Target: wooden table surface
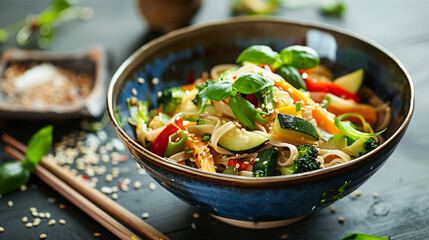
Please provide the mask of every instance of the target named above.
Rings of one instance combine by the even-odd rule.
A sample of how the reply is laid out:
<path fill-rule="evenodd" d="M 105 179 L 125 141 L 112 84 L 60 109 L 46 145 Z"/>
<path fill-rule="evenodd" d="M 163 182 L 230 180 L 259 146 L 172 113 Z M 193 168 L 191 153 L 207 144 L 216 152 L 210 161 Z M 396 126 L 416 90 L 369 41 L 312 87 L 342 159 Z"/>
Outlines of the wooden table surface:
<path fill-rule="evenodd" d="M 416 97 L 416 107 L 412 121 L 402 141 L 385 165 L 361 187 L 362 195 L 355 198 L 349 196 L 334 204 L 336 212 L 332 214 L 328 207 L 294 225 L 275 229 L 263 230 L 242 229 L 225 224 L 184 203 L 159 186 L 151 191 L 149 184 L 155 182 L 142 171 L 138 172 L 132 159 L 117 165 L 121 170 L 121 176 L 108 184 L 101 175 L 97 187 L 117 185 L 125 176 L 142 182 L 142 187 L 137 190 L 132 188 L 127 192 L 119 192 L 117 202 L 139 216 L 145 212 L 150 213 L 147 222 L 172 239 L 338 239 L 352 232 L 360 232 L 377 235 L 389 235 L 393 239 L 429 239 L 429 161 L 427 151 L 429 147 L 429 128 L 426 124 L 429 116 L 429 100 L 425 92 L 429 90 L 429 66 L 428 62 L 429 52 L 429 3 L 425 0 L 392 1 L 386 0 L 367 0 L 347 2 L 348 9 L 343 19 L 323 17 L 314 7 L 296 10 L 284 9 L 277 14 L 280 18 L 318 21 L 342 27 L 362 35 L 378 43 L 394 54 L 406 67 L 414 82 Z M 40 233 L 46 233 L 49 239 L 94 239 L 93 232 L 101 233 L 100 239 L 116 239 L 113 235 L 38 179 L 33 176 L 26 191 L 18 191 L 2 196 L 0 200 L 0 226 L 6 230 L 0 234 L 0 239 L 39 239 Z M 132 0 L 93 0 L 80 3 L 94 8 L 95 17 L 87 22 L 74 21 L 63 25 L 57 33 L 57 37 L 47 50 L 64 51 L 80 50 L 96 45 L 103 45 L 108 52 L 109 77 L 127 56 L 157 34 L 148 33 L 146 25 L 139 15 Z M 0 5 L 0 27 L 21 19 L 27 14 L 43 10 L 48 1 L 16 0 L 1 0 Z M 193 21 L 197 24 L 230 18 L 229 0 L 204 0 L 200 10 Z M 9 133 L 24 142 L 39 128 L 48 122 L 35 122 L 28 119 L 5 121 L 0 117 L 0 133 Z M 38 227 L 26 228 L 21 221 L 21 217 L 30 216 L 29 207 L 36 207 L 39 212 L 50 212 L 57 223 L 49 227 L 45 218 Z M 80 120 L 55 123 L 55 140 L 60 141 L 62 136 L 80 130 Z M 84 140 L 98 138 L 104 140 L 106 132 L 109 140 L 117 138 L 109 123 L 101 133 L 89 133 Z M 11 160 L 3 151 L 4 144 L 0 143 L 0 163 Z M 9 47 L 17 46 L 12 39 L 0 46 L 0 52 Z M 64 219 L 68 222 L 64 225 L 58 224 L 59 219 Z M 14 201 L 13 207 L 8 207 L 7 201 Z M 337 222 L 340 216 L 344 217 L 344 223 Z M 108 169 L 115 166 L 106 162 Z M 66 208 L 60 208 L 58 204 L 65 204 Z M 372 197 L 376 191 L 378 198 Z M 119 153 L 126 153 L 119 148 Z"/>

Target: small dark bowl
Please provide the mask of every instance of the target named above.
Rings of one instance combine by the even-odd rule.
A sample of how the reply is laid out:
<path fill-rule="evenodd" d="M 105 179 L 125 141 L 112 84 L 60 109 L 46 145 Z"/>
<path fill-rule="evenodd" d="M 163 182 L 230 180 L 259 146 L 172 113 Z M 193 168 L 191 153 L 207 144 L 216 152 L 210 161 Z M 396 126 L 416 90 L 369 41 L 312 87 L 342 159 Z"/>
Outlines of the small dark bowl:
<path fill-rule="evenodd" d="M 235 220 L 264 222 L 298 218 L 318 211 L 350 193 L 362 184 L 378 170 L 392 153 L 404 134 L 414 109 L 414 92 L 411 80 L 407 72 L 399 61 L 383 48 L 354 34 L 329 26 L 262 18 L 240 18 L 224 22 L 186 28 L 172 32 L 143 46 L 123 63 L 112 78 L 107 95 L 107 109 L 110 120 L 117 133 L 136 160 L 158 182 L 169 191 L 189 204 L 216 216 Z M 132 95 L 132 88 L 137 89 L 139 98 L 149 101 L 154 106 L 158 91 L 170 87 L 186 84 L 191 76 L 200 76 L 202 72 L 207 71 L 216 64 L 233 63 L 240 52 L 247 47 L 256 44 L 268 45 L 278 51 L 287 46 L 295 44 L 312 46 L 321 56 L 324 64 L 339 70 L 338 74 L 364 67 L 365 73 L 365 85 L 371 89 L 385 102 L 391 102 L 391 122 L 383 135 L 385 142 L 373 152 L 350 162 L 332 167 L 302 174 L 264 178 L 252 178 L 203 172 L 186 166 L 168 162 L 139 145 L 135 140 L 135 133 L 126 120 L 128 116 L 126 98 Z M 145 78 L 145 84 L 139 84 L 137 78 Z M 153 84 L 151 78 L 159 78 L 159 84 Z"/>

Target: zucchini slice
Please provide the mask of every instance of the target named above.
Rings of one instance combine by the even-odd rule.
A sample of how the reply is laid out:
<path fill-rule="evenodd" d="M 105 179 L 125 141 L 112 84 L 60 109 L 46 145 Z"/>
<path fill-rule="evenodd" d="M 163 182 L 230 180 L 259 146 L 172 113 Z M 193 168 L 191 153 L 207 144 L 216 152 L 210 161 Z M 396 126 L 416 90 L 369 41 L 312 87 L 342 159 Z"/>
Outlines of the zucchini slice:
<path fill-rule="evenodd" d="M 279 113 L 274 123 L 273 130 L 273 134 L 275 138 L 282 141 L 291 143 L 296 144 L 303 144 L 307 143 L 309 144 L 313 144 L 320 139 L 320 137 L 316 129 L 313 124 L 306 120 L 302 118 L 284 114 Z"/>
<path fill-rule="evenodd" d="M 263 132 L 259 131 L 240 131 L 236 126 L 219 138 L 218 145 L 232 152 L 237 153 L 243 153 L 252 152 L 264 145 L 269 139 L 269 135 Z"/>

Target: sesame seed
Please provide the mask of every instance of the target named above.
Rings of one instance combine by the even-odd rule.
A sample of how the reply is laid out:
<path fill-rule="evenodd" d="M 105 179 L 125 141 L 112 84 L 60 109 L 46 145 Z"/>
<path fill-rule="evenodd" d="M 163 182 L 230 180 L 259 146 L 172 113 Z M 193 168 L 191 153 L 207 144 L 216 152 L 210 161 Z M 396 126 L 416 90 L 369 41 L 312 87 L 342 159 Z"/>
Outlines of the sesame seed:
<path fill-rule="evenodd" d="M 330 208 L 331 213 L 335 213 L 336 211 L 337 210 L 333 207 Z"/>
<path fill-rule="evenodd" d="M 33 226 L 33 224 L 31 223 L 27 223 L 24 225 L 28 228 L 34 227 Z"/>
<path fill-rule="evenodd" d="M 135 181 L 133 186 L 134 186 L 135 189 L 139 189 L 141 186 L 141 182 L 139 181 Z"/>
<path fill-rule="evenodd" d="M 59 223 L 63 225 L 67 224 L 65 223 L 67 222 L 63 219 L 59 219 Z"/>
<path fill-rule="evenodd" d="M 142 218 L 145 219 L 149 218 L 149 216 L 150 216 L 148 212 L 144 212 L 143 214 L 142 212 Z"/>
<path fill-rule="evenodd" d="M 45 213 L 39 213 L 39 217 L 41 218 L 45 218 Z"/>
<path fill-rule="evenodd" d="M 113 180 L 113 176 L 111 174 L 107 174 L 105 177 L 105 181 L 107 182 L 111 182 Z"/>
<path fill-rule="evenodd" d="M 31 207 L 28 209 L 32 212 L 37 212 L 37 209 L 35 207 Z"/>
<path fill-rule="evenodd" d="M 24 216 L 26 217 L 24 217 L 21 219 L 22 223 L 26 223 L 28 221 L 28 217 Z"/>
<path fill-rule="evenodd" d="M 43 234 L 45 233 L 41 234 L 40 235 L 40 239 L 44 239 L 47 238 L 47 234 Z"/>
<path fill-rule="evenodd" d="M 48 211 L 46 214 L 46 218 L 51 218 L 51 215 Z"/>
<path fill-rule="evenodd" d="M 7 203 L 9 207 L 12 207 L 13 205 L 13 201 L 8 201 L 8 203 Z"/>
<path fill-rule="evenodd" d="M 117 193 L 113 193 L 111 197 L 114 201 L 115 200 L 118 198 L 118 194 Z"/>
<path fill-rule="evenodd" d="M 282 234 L 280 237 L 280 239 L 287 239 L 288 238 L 288 234 L 284 233 L 286 234 Z"/>
<path fill-rule="evenodd" d="M 339 217 L 338 218 L 339 223 L 344 223 L 345 220 L 344 217 L 341 216 Z"/>
<path fill-rule="evenodd" d="M 20 188 L 21 191 L 26 191 L 27 190 L 27 186 L 25 185 L 21 185 Z"/>
<path fill-rule="evenodd" d="M 48 223 L 49 226 L 52 226 L 56 224 L 56 220 L 55 219 L 51 219 Z"/>
<path fill-rule="evenodd" d="M 162 92 L 160 91 L 158 91 L 157 95 L 159 99 L 162 95 Z"/>
<path fill-rule="evenodd" d="M 4 232 L 4 228 L 2 227 L 0 227 L 0 232 Z"/>
<path fill-rule="evenodd" d="M 134 87 L 132 90 L 132 94 L 135 96 L 139 93 L 137 91 Z"/>
<path fill-rule="evenodd" d="M 66 208 L 65 204 L 59 204 L 59 208 L 63 209 Z"/>
<path fill-rule="evenodd" d="M 34 221 L 33 223 L 33 227 L 37 227 L 40 223 L 40 221 Z"/>
<path fill-rule="evenodd" d="M 373 192 L 372 196 L 374 197 L 372 198 L 377 198 L 378 196 L 378 192 Z"/>
<path fill-rule="evenodd" d="M 263 165 L 267 165 L 268 163 L 268 161 L 264 161 L 263 164 Z"/>
<path fill-rule="evenodd" d="M 138 81 L 141 85 L 142 84 L 145 82 L 144 78 L 140 77 L 139 76 Z"/>
<path fill-rule="evenodd" d="M 193 212 L 193 218 L 197 219 L 198 218 L 200 217 L 199 213 L 195 212 L 194 214 Z"/>
<path fill-rule="evenodd" d="M 101 188 L 101 192 L 105 194 L 111 194 L 112 193 L 112 189 L 109 187 L 104 186 L 104 187 Z"/>
<path fill-rule="evenodd" d="M 95 238 L 96 237 L 100 237 L 101 235 L 102 234 L 97 232 L 93 234 Z"/>
<path fill-rule="evenodd" d="M 196 227 L 195 223 L 191 223 L 191 225 L 192 229 L 196 229 Z"/>
<path fill-rule="evenodd" d="M 358 197 L 362 195 L 362 190 L 358 189 L 359 190 L 354 191 L 353 195 L 354 197 Z"/>
<path fill-rule="evenodd" d="M 150 191 L 151 190 L 155 190 L 156 188 L 156 184 L 154 183 L 150 183 L 149 186 Z"/>
<path fill-rule="evenodd" d="M 153 78 L 152 80 L 152 84 L 157 85 L 159 83 L 159 79 L 157 78 Z"/>

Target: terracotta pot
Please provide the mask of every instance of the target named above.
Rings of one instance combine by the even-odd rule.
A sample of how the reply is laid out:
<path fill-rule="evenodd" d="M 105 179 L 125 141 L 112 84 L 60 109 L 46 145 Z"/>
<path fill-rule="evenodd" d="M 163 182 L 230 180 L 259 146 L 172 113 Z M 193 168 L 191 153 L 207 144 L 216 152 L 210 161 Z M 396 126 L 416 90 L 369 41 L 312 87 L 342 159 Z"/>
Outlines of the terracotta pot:
<path fill-rule="evenodd" d="M 150 29 L 163 32 L 168 32 L 175 29 L 185 26 L 189 24 L 192 18 L 198 10 L 201 4 L 201 0 L 136 0 L 140 11 L 146 20 Z"/>

